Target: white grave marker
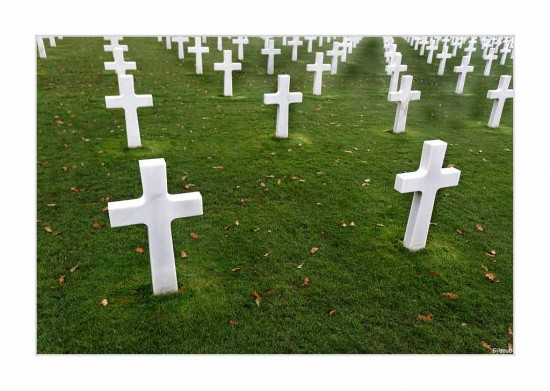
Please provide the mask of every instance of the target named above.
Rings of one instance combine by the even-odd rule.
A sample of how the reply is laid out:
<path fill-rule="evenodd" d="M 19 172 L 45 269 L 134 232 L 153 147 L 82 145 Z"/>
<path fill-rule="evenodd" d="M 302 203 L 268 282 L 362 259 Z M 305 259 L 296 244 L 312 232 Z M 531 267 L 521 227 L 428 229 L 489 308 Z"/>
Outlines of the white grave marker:
<path fill-rule="evenodd" d="M 401 53 L 398 52 L 393 55 L 393 62 L 386 66 L 385 70 L 387 74 L 391 75 L 389 90 L 391 92 L 397 91 L 399 80 L 399 76 L 400 72 L 405 72 L 407 69 L 407 65 L 402 65 L 401 63 L 402 57 Z"/>
<path fill-rule="evenodd" d="M 459 74 L 456 87 L 455 89 L 455 93 L 459 94 L 463 93 L 466 76 L 468 72 L 473 72 L 474 66 L 469 65 L 470 60 L 470 56 L 464 56 L 460 66 L 454 66 L 454 72 Z"/>
<path fill-rule="evenodd" d="M 123 49 L 119 47 L 114 47 L 113 52 L 114 62 L 105 62 L 104 65 L 105 70 L 114 70 L 117 75 L 125 75 L 125 70 L 136 70 L 136 62 L 126 62 L 124 59 L 124 53 Z"/>
<path fill-rule="evenodd" d="M 505 41 L 503 47 L 500 51 L 501 55 L 501 58 L 500 65 L 505 65 L 507 54 L 511 52 L 510 46 L 509 48 L 510 43 L 509 41 Z"/>
<path fill-rule="evenodd" d="M 242 63 L 232 63 L 232 50 L 223 50 L 224 59 L 224 63 L 214 63 L 214 71 L 224 71 L 224 96 L 233 96 L 232 79 L 232 72 L 238 70 L 239 72 L 242 68 Z"/>
<path fill-rule="evenodd" d="M 443 44 L 443 48 L 441 53 L 437 54 L 436 53 L 436 58 L 440 59 L 440 61 L 437 74 L 441 76 L 442 75 L 444 75 L 444 73 L 446 62 L 447 59 L 451 58 L 451 54 L 449 53 L 448 52 L 448 46 L 445 44 Z"/>
<path fill-rule="evenodd" d="M 477 50 L 476 48 L 477 38 L 473 37 L 472 36 L 468 42 L 468 47 L 463 50 L 467 53 L 466 55 L 471 57 L 471 54 Z"/>
<path fill-rule="evenodd" d="M 246 37 L 240 36 L 235 39 L 232 40 L 232 43 L 238 45 L 238 60 L 241 60 L 241 62 L 244 58 L 244 44 L 248 44 L 249 42 L 248 38 Z"/>
<path fill-rule="evenodd" d="M 153 159 L 139 160 L 139 164 L 143 190 L 143 195 L 137 199 L 107 203 L 111 227 L 116 227 L 140 224 L 147 225 L 153 293 L 156 295 L 177 292 L 178 290 L 171 226 L 172 219 L 203 215 L 202 195 L 198 192 L 178 194 L 169 194 L 167 184 L 166 161 L 162 159 Z"/>
<path fill-rule="evenodd" d="M 278 91 L 275 93 L 268 93 L 264 94 L 264 104 L 277 104 L 276 137 L 279 138 L 288 138 L 289 105 L 292 103 L 298 103 L 302 102 L 302 93 L 298 92 L 290 92 L 290 75 L 278 75 Z"/>
<path fill-rule="evenodd" d="M 120 95 L 118 96 L 105 96 L 106 108 L 120 108 L 124 109 L 127 134 L 128 146 L 130 148 L 135 148 L 141 146 L 137 109 L 140 107 L 148 107 L 153 106 L 152 95 L 136 95 L 134 91 L 134 82 L 133 75 L 118 75 L 118 80 Z"/>
<path fill-rule="evenodd" d="M 393 133 L 401 133 L 405 131 L 409 102 L 412 100 L 419 100 L 421 95 L 421 91 L 411 91 L 413 76 L 409 75 L 404 75 L 401 79 L 400 91 L 389 92 L 388 96 L 388 100 L 392 102 L 397 102 L 397 108 L 394 122 Z"/>
<path fill-rule="evenodd" d="M 328 50 L 326 54 L 332 57 L 331 66 L 331 70 L 330 74 L 335 75 L 333 74 L 337 74 L 338 63 L 338 59 L 341 54 L 340 47 L 340 43 L 336 41 L 334 41 L 332 50 Z"/>
<path fill-rule="evenodd" d="M 171 50 L 172 48 L 171 42 L 171 38 L 170 36 L 166 36 L 166 48 L 167 50 Z"/>
<path fill-rule="evenodd" d="M 189 42 L 189 37 L 181 36 L 174 36 L 170 38 L 172 41 L 177 43 L 178 45 L 178 58 L 180 59 L 184 59 L 185 52 L 184 47 L 184 42 Z"/>
<path fill-rule="evenodd" d="M 108 52 L 113 50 L 116 47 L 122 48 L 123 51 L 128 51 L 128 47 L 129 46 L 120 44 L 119 41 L 123 39 L 123 37 L 121 36 L 105 36 L 104 39 L 110 41 L 110 45 L 104 45 L 104 51 Z"/>
<path fill-rule="evenodd" d="M 438 47 L 437 40 L 431 37 L 429 45 L 426 48 L 427 52 L 428 50 L 427 62 L 428 64 L 432 64 L 433 56 L 434 51 L 438 51 Z"/>
<path fill-rule="evenodd" d="M 499 126 L 500 121 L 504 105 L 506 99 L 513 98 L 514 94 L 513 90 L 509 88 L 511 77 L 510 75 L 501 75 L 499 80 L 499 84 L 496 90 L 489 90 L 487 94 L 487 99 L 495 99 L 492 109 L 488 125 L 490 127 L 495 128 Z"/>
<path fill-rule="evenodd" d="M 321 95 L 322 85 L 322 71 L 330 71 L 332 65 L 328 64 L 323 64 L 324 52 L 317 52 L 315 58 L 315 64 L 306 64 L 306 71 L 311 72 L 315 72 L 314 78 L 313 89 L 313 95 Z"/>
<path fill-rule="evenodd" d="M 319 36 L 318 39 L 318 46 L 321 47 L 323 46 L 323 41 L 324 37 L 323 36 Z"/>
<path fill-rule="evenodd" d="M 196 37 L 194 38 L 195 42 L 195 46 L 193 47 L 188 47 L 188 52 L 191 53 L 195 53 L 196 60 L 195 62 L 196 74 L 203 74 L 202 59 L 202 54 L 204 53 L 208 53 L 210 48 L 201 46 L 201 37 Z"/>
<path fill-rule="evenodd" d="M 495 49 L 491 47 L 492 48 L 489 48 L 488 54 L 484 57 L 482 58 L 486 60 L 486 64 L 484 70 L 484 76 L 489 76 L 491 70 L 492 62 L 498 58 L 498 57 L 495 53 Z"/>
<path fill-rule="evenodd" d="M 281 53 L 281 49 L 275 49 L 274 46 L 274 40 L 269 38 L 268 43 L 268 48 L 261 49 L 261 54 L 263 55 L 267 55 L 268 57 L 267 68 L 267 74 L 273 74 L 274 72 L 274 56 L 279 54 Z"/>
<path fill-rule="evenodd" d="M 217 39 L 217 50 L 219 51 L 223 51 L 223 38 L 222 36 L 218 36 Z"/>
<path fill-rule="evenodd" d="M 449 187 L 458 185 L 461 172 L 455 168 L 442 168 L 444 158 L 447 145 L 448 144 L 440 140 L 424 141 L 419 169 L 415 172 L 397 174 L 395 182 L 394 189 L 401 193 L 405 193 L 414 192 L 413 198 L 404 239 L 404 246 L 410 250 L 415 251 L 425 248 L 434 204 L 437 191 L 441 188 Z"/>
<path fill-rule="evenodd" d="M 313 50 L 313 40 L 317 39 L 316 38 L 315 36 L 305 36 L 304 38 L 307 42 L 308 40 L 307 51 L 309 53 L 311 53 Z"/>
<path fill-rule="evenodd" d="M 291 61 L 296 62 L 297 60 L 298 50 L 298 46 L 299 46 L 303 45 L 303 41 L 300 41 L 298 36 L 294 36 L 292 40 L 288 42 L 288 45 L 293 47 L 292 50 L 292 54 Z"/>
<path fill-rule="evenodd" d="M 46 53 L 44 42 L 42 37 L 40 36 L 36 36 L 36 41 L 38 49 L 39 58 L 47 58 Z"/>

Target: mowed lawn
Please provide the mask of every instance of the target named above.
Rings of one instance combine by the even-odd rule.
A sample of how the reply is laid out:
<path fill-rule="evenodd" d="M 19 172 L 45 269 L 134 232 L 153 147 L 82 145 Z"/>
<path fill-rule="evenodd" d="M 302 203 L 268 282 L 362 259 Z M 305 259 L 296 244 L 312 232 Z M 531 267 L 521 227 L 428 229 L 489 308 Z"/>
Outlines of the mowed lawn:
<path fill-rule="evenodd" d="M 305 70 L 316 56 L 300 46 L 297 62 L 291 62 L 291 47 L 282 47 L 282 54 L 275 57 L 275 75 L 266 75 L 267 56 L 259 54 L 264 40 L 250 36 L 241 71 L 233 74 L 234 97 L 223 97 L 223 72 L 213 72 L 213 63 L 224 60 L 213 36 L 208 38 L 209 53 L 204 56 L 204 75 L 195 75 L 195 55 L 186 52 L 184 60 L 178 60 L 176 43 L 170 52 L 156 37 L 129 37 L 120 42 L 129 46 L 124 58 L 138 64 L 134 74 L 136 94 L 153 94 L 154 107 L 138 109 L 143 148 L 128 150 L 123 109 L 106 109 L 104 96 L 119 95 L 116 74 L 103 68 L 113 55 L 103 51 L 103 37 L 66 37 L 51 49 L 46 41 L 47 58 L 37 60 L 37 353 L 489 353 L 487 346 L 506 349 L 512 341 L 513 313 L 513 100 L 507 100 L 499 129 L 486 127 L 493 101 L 486 98 L 487 90 L 496 88 L 500 74 L 512 74 L 512 59 L 502 66 L 495 60 L 491 76 L 485 78 L 479 42 L 462 95 L 453 94 L 458 75 L 451 70 L 462 58 L 448 59 L 445 76 L 436 76 L 439 60 L 430 65 L 401 38 L 395 40 L 422 99 L 410 103 L 406 133 L 392 134 L 396 104 L 386 100 L 390 77 L 385 74 L 382 37 L 364 37 L 335 75 L 323 74 L 323 96 L 312 96 L 313 74 Z M 165 158 L 169 193 L 201 191 L 205 215 L 175 220 L 172 225 L 179 293 L 153 297 L 146 226 L 110 227 L 106 202 L 138 198 L 142 194 L 139 159 Z M 444 166 L 451 164 L 461 171 L 460 185 L 438 191 L 426 249 L 412 253 L 401 245 L 413 196 L 393 190 L 395 175 L 418 169 L 423 141 L 437 139 L 448 143 Z M 291 91 L 303 92 L 303 103 L 290 105 L 289 139 L 275 139 L 276 106 L 263 104 L 263 94 L 277 91 L 277 74 L 291 75 Z M 225 39 L 224 48 L 233 48 L 233 61 L 237 61 L 237 47 Z"/>

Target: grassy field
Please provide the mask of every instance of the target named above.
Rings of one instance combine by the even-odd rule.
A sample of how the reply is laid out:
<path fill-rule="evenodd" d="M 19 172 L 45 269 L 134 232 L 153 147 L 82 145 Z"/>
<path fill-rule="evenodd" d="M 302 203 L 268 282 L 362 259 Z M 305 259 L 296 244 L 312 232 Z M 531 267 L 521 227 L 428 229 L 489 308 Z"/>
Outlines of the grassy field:
<path fill-rule="evenodd" d="M 496 348 L 507 348 L 512 339 L 509 330 L 513 325 L 513 165 L 512 100 L 507 100 L 499 129 L 486 127 L 493 101 L 486 99 L 487 90 L 496 88 L 500 74 L 512 74 L 511 59 L 502 67 L 495 60 L 491 77 L 484 77 L 479 45 L 471 60 L 476 69 L 467 78 L 463 95 L 454 94 L 457 75 L 451 71 L 461 58 L 448 59 L 445 76 L 436 76 L 438 61 L 430 65 L 401 38 L 395 40 L 422 99 L 410 103 L 406 133 L 392 134 L 396 104 L 386 100 L 390 76 L 385 75 L 382 37 L 365 37 L 335 75 L 323 74 L 323 96 L 312 96 L 313 74 L 304 70 L 315 58 L 301 46 L 297 62 L 291 62 L 291 46 L 275 58 L 275 75 L 266 75 L 266 56 L 260 55 L 263 39 L 250 37 L 241 72 L 234 72 L 233 97 L 223 97 L 223 73 L 213 71 L 213 63 L 223 61 L 214 37 L 207 40 L 211 52 L 204 56 L 204 75 L 195 75 L 194 54 L 179 61 L 175 44 L 170 52 L 155 38 L 124 38 L 126 60 L 138 63 L 134 74 L 136 94 L 153 94 L 154 107 L 138 109 L 143 148 L 127 149 L 123 110 L 105 108 L 104 96 L 119 94 L 115 73 L 102 70 L 104 61 L 112 61 L 112 54 L 103 51 L 103 38 L 65 38 L 54 48 L 46 47 L 48 58 L 37 60 L 37 353 L 489 353 L 484 343 Z M 138 198 L 142 193 L 138 159 L 165 158 L 169 193 L 201 191 L 205 215 L 172 222 L 179 294 L 152 296 L 146 226 L 110 228 L 106 202 Z M 444 165 L 453 164 L 462 172 L 459 186 L 438 191 L 427 248 L 414 254 L 401 246 L 413 194 L 400 194 L 393 189 L 396 174 L 418 169 L 423 140 L 440 139 L 449 143 Z M 289 139 L 275 139 L 275 106 L 264 106 L 262 94 L 277 91 L 277 73 L 291 75 L 291 91 L 303 91 L 303 103 L 290 105 Z M 454 299 L 442 294 L 450 292 L 459 296 Z M 485 276 L 492 272 L 495 283 Z"/>

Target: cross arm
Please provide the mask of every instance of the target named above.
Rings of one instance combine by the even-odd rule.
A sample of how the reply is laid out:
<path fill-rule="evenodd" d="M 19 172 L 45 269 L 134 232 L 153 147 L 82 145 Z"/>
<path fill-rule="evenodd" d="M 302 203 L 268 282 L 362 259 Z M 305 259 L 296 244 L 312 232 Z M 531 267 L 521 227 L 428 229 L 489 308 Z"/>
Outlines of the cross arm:
<path fill-rule="evenodd" d="M 108 210 L 111 227 L 116 227 L 140 224 L 146 224 L 146 221 L 143 215 L 143 207 L 145 204 L 145 200 L 143 196 L 138 199 L 112 202 L 108 202 Z"/>
<path fill-rule="evenodd" d="M 168 194 L 168 203 L 170 210 L 168 212 L 172 219 L 196 216 L 203 215 L 203 206 L 202 197 L 200 192 L 190 192 L 192 193 L 174 194 Z"/>

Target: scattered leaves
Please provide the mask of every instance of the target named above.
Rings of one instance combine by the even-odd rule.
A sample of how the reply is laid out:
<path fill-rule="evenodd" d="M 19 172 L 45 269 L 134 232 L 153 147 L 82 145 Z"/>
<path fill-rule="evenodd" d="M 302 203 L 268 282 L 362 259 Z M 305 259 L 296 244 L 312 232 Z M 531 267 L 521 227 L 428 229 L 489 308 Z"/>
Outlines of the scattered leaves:
<path fill-rule="evenodd" d="M 57 124 L 60 125 L 64 123 L 60 118 L 57 118 L 53 121 Z"/>
<path fill-rule="evenodd" d="M 334 316 L 337 312 L 337 309 L 332 309 L 328 314 L 329 318 L 330 317 Z"/>
<path fill-rule="evenodd" d="M 430 313 L 431 314 L 426 315 L 420 314 L 418 314 L 418 318 L 425 321 L 430 322 L 433 320 L 434 315 Z"/>
<path fill-rule="evenodd" d="M 493 350 L 492 346 L 487 343 L 488 342 L 482 341 L 481 340 L 481 345 L 488 350 L 491 351 Z"/>
<path fill-rule="evenodd" d="M 318 249 L 318 247 L 312 247 L 310 251 L 312 253 L 310 254 L 314 254 L 317 253 Z"/>
<path fill-rule="evenodd" d="M 309 278 L 307 277 L 305 277 L 303 281 L 302 287 L 306 288 L 307 287 L 309 286 Z"/>
<path fill-rule="evenodd" d="M 480 232 L 484 232 L 484 228 L 479 224 L 476 224 L 475 229 Z"/>
<path fill-rule="evenodd" d="M 184 250 L 180 250 L 180 256 L 183 260 L 184 259 L 188 258 L 188 256 L 186 252 Z"/>
<path fill-rule="evenodd" d="M 144 249 L 141 247 L 136 247 L 135 250 L 137 253 L 142 254 L 144 253 Z"/>
<path fill-rule="evenodd" d="M 197 238 L 198 240 L 199 236 L 197 233 L 193 232 L 191 232 L 190 235 L 191 238 L 196 240 Z"/>
<path fill-rule="evenodd" d="M 260 306 L 260 302 L 262 298 L 261 297 L 257 291 L 253 291 L 252 294 L 252 295 L 255 299 L 255 302 L 258 307 Z"/>
<path fill-rule="evenodd" d="M 443 293 L 442 294 L 442 295 L 447 297 L 453 300 L 456 300 L 459 296 L 456 294 L 452 292 L 445 292 Z"/>
<path fill-rule="evenodd" d="M 107 299 L 106 298 L 104 299 L 100 302 L 100 305 L 104 306 L 104 307 L 108 305 L 109 303 Z"/>
<path fill-rule="evenodd" d="M 242 203 L 247 203 L 251 202 L 251 199 L 249 198 L 244 198 L 239 201 Z"/>

